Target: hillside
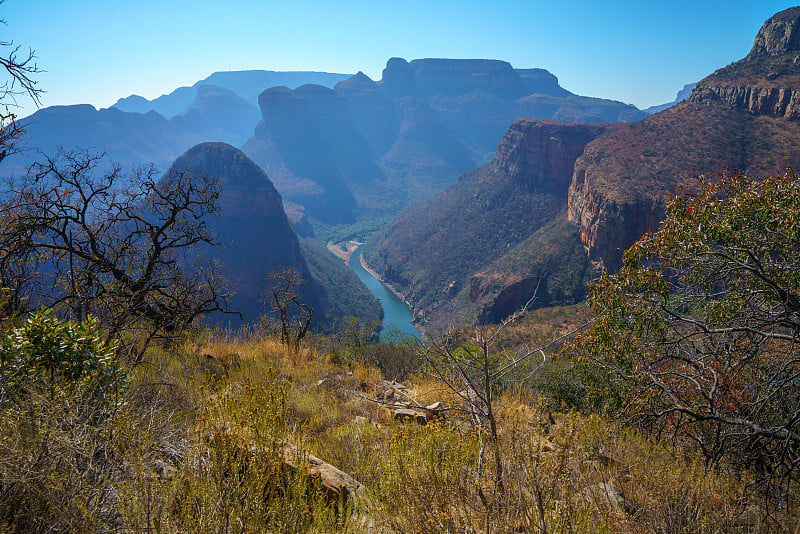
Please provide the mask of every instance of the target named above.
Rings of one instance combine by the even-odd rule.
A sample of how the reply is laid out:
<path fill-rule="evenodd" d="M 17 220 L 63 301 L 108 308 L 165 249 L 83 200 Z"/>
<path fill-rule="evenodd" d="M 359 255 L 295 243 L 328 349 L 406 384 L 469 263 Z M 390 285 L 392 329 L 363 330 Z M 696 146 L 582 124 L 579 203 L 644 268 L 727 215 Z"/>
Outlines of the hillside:
<path fill-rule="evenodd" d="M 696 175 L 713 174 L 730 167 L 756 175 L 773 174 L 800 165 L 800 124 L 794 119 L 800 115 L 797 103 L 800 86 L 800 46 L 793 36 L 800 21 L 800 8 L 792 8 L 776 15 L 766 22 L 756 37 L 752 51 L 747 57 L 717 71 L 697 84 L 686 101 L 640 122 L 610 133 L 590 143 L 576 163 L 569 196 L 569 220 L 580 226 L 581 241 L 588 247 L 590 259 L 610 270 L 615 270 L 619 264 L 621 251 L 631 245 L 644 231 L 655 229 L 662 218 L 665 204 L 674 192 L 697 187 Z"/>
<path fill-rule="evenodd" d="M 221 261 L 229 277 L 229 288 L 233 293 L 230 302 L 230 309 L 244 313 L 244 323 L 255 322 L 262 311 L 263 293 L 270 288 L 269 274 L 285 269 L 294 269 L 306 283 L 301 287 L 302 300 L 314 308 L 314 329 L 323 330 L 331 328 L 337 320 L 346 317 L 357 317 L 371 322 L 380 318 L 379 307 L 367 290 L 361 286 L 356 277 L 325 250 L 309 244 L 302 245 L 289 222 L 284 211 L 281 197 L 265 173 L 240 150 L 222 143 L 204 143 L 191 148 L 174 162 L 170 170 L 190 169 L 197 172 L 223 177 L 223 188 L 220 198 L 221 212 L 211 225 L 223 246 L 221 250 L 206 253 L 212 258 Z M 216 317 L 217 323 L 234 322 L 232 316 Z"/>
<path fill-rule="evenodd" d="M 577 302 L 585 295 L 585 279 L 592 274 L 575 226 L 566 221 L 567 195 L 574 162 L 588 142 L 616 126 L 605 124 L 585 125 L 522 119 L 512 123 L 499 146 L 491 163 L 464 174 L 457 183 L 424 204 L 406 210 L 392 223 L 368 242 L 365 258 L 387 281 L 397 286 L 414 308 L 415 313 L 434 323 L 453 322 L 494 322 L 524 305 L 539 286 L 534 307 Z"/>

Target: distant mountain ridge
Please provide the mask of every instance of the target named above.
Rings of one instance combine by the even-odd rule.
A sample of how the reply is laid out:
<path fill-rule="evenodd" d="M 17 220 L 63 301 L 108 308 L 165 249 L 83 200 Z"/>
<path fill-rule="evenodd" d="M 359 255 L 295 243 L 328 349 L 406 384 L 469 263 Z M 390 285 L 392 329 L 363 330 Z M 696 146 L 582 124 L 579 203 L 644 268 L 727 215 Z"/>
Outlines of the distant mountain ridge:
<path fill-rule="evenodd" d="M 645 108 L 643 111 L 649 114 L 654 114 L 665 110 L 687 99 L 690 95 L 696 83 L 685 84 L 682 89 L 678 91 L 675 99 L 671 102 L 666 103 Z"/>
<path fill-rule="evenodd" d="M 259 94 L 264 90 L 276 86 L 286 86 L 294 88 L 307 84 L 314 84 L 332 87 L 338 82 L 351 76 L 351 74 L 345 74 L 310 71 L 283 71 L 250 70 L 246 71 L 224 71 L 216 72 L 188 87 L 181 87 L 152 100 L 136 95 L 120 98 L 112 107 L 128 112 L 139 113 L 155 111 L 167 118 L 171 118 L 184 112 L 195 98 L 200 87 L 204 85 L 211 85 L 230 90 L 251 104 L 256 105 Z"/>
<path fill-rule="evenodd" d="M 155 162 L 162 169 L 194 144 L 215 140 L 240 147 L 269 174 L 304 226 L 304 233 L 311 234 L 310 220 L 333 224 L 351 223 L 358 217 L 384 217 L 395 214 L 405 206 L 424 201 L 453 183 L 462 172 L 488 162 L 509 124 L 520 117 L 588 122 L 638 120 L 646 115 L 634 107 L 614 101 L 577 96 L 560 87 L 556 77 L 543 69 L 514 69 L 508 62 L 496 60 L 419 59 L 410 61 L 392 57 L 378 82 L 361 73 L 351 76 L 322 73 L 272 73 L 265 71 L 216 73 L 189 88 L 181 88 L 163 99 L 174 104 L 166 119 L 153 110 L 145 114 L 125 112 L 115 107 L 99 111 L 90 106 L 70 106 L 43 109 L 26 119 L 29 147 L 47 151 L 59 147 L 89 146 L 127 167 Z M 324 74 L 326 83 L 339 79 L 333 89 L 316 84 L 272 87 L 261 92 L 256 107 L 250 100 L 262 85 L 277 81 L 276 75 L 295 75 L 293 81 Z M 6 159 L 0 173 L 23 173 L 35 154 Z M 194 100 L 185 99 L 190 88 Z"/>
<path fill-rule="evenodd" d="M 577 96 L 560 87 L 556 77 L 543 69 L 515 69 L 506 61 L 474 59 L 417 59 L 409 62 L 401 58 L 391 58 L 377 83 L 360 72 L 330 89 L 308 85 L 292 90 L 286 87 L 268 89 L 259 99 L 263 119 L 243 149 L 272 176 L 289 201 L 305 206 L 314 218 L 330 223 L 354 221 L 356 208 L 392 214 L 407 205 L 424 201 L 454 182 L 459 174 L 488 161 L 509 124 L 520 117 L 559 118 L 580 122 L 636 120 L 647 115 L 634 107 L 614 101 Z"/>

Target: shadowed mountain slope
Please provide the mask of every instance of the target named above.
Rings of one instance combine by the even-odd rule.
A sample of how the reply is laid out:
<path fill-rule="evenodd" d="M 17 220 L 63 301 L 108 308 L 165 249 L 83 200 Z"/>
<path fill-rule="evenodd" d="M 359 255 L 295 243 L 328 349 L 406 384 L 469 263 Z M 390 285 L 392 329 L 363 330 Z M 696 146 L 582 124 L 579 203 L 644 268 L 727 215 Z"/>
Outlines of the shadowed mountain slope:
<path fill-rule="evenodd" d="M 491 322 L 525 304 L 539 285 L 535 307 L 576 302 L 585 295 L 585 279 L 591 272 L 575 226 L 566 222 L 567 194 L 574 162 L 587 143 L 615 126 L 606 124 L 572 124 L 549 121 L 521 119 L 511 125 L 498 147 L 491 163 L 464 174 L 454 185 L 424 204 L 408 209 L 367 244 L 365 258 L 387 281 L 397 286 L 414 307 L 415 313 L 439 325 L 449 321 Z"/>
<path fill-rule="evenodd" d="M 188 170 L 221 177 L 223 184 L 220 200 L 221 212 L 212 225 L 223 247 L 222 251 L 206 252 L 222 262 L 229 274 L 232 291 L 231 308 L 244 314 L 246 322 L 254 322 L 261 311 L 264 292 L 270 288 L 269 274 L 288 268 L 295 270 L 306 281 L 300 290 L 302 301 L 314 307 L 314 327 L 321 330 L 331 327 L 336 320 L 345 317 L 358 317 L 368 320 L 378 320 L 380 312 L 373 298 L 351 273 L 326 250 L 310 245 L 303 246 L 292 228 L 284 211 L 281 197 L 265 173 L 240 150 L 222 143 L 205 143 L 194 146 L 175 161 L 170 170 Z M 219 321 L 226 321 L 231 317 L 219 317 Z"/>

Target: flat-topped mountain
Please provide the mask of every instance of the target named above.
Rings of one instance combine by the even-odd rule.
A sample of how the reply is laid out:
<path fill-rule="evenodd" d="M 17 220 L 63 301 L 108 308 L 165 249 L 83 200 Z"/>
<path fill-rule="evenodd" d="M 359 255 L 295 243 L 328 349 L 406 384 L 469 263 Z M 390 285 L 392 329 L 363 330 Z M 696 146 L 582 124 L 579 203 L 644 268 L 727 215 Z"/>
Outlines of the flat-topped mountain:
<path fill-rule="evenodd" d="M 223 142 L 240 147 L 265 170 L 303 223 L 304 233 L 313 232 L 307 221 L 335 224 L 350 223 L 359 218 L 377 219 L 397 214 L 403 207 L 424 201 L 453 183 L 461 173 L 488 162 L 509 123 L 524 117 L 588 122 L 637 120 L 645 115 L 634 107 L 614 101 L 577 96 L 560 87 L 556 77 L 543 69 L 515 69 L 507 62 L 495 60 L 418 59 L 408 62 L 397 57 L 389 60 L 382 79 L 374 82 L 362 73 L 351 76 L 323 73 L 279 73 L 260 71 L 216 73 L 188 88 L 181 88 L 150 103 L 131 97 L 104 111 L 86 105 L 43 109 L 26 119 L 29 148 L 49 151 L 57 147 L 91 147 L 127 167 L 154 162 L 163 169 L 190 147 L 201 142 Z M 21 174 L 36 155 L 32 149 L 28 157 L 18 156 L 5 161 L 0 173 Z M 320 77 L 320 82 L 294 87 L 291 83 Z M 133 113 L 121 109 L 142 110 L 155 108 L 162 112 Z M 281 79 L 288 85 L 261 89 Z M 259 94 L 257 106 L 252 101 Z"/>
<path fill-rule="evenodd" d="M 264 292 L 270 288 L 269 274 L 289 268 L 300 274 L 305 283 L 300 290 L 302 301 L 313 306 L 315 319 L 313 326 L 317 329 L 325 329 L 343 317 L 356 317 L 366 320 L 380 319 L 380 311 L 371 295 L 345 266 L 333 259 L 328 252 L 312 245 L 302 245 L 287 218 L 281 196 L 263 170 L 238 149 L 223 143 L 203 143 L 193 147 L 175 160 L 169 171 L 189 170 L 222 178 L 222 190 L 220 196 L 221 213 L 210 224 L 222 245 L 220 250 L 205 252 L 222 263 L 230 278 L 229 289 L 234 292 L 229 304 L 231 309 L 243 313 L 245 322 L 255 322 L 261 312 Z M 232 316 L 221 316 L 216 319 L 221 322 L 233 321 Z"/>
<path fill-rule="evenodd" d="M 489 322 L 497 321 L 524 304 L 539 286 L 534 307 L 572 303 L 585 297 L 585 281 L 592 272 L 576 227 L 566 221 L 567 195 L 575 160 L 589 142 L 616 126 L 608 124 L 573 124 L 539 120 L 521 119 L 513 123 L 498 146 L 491 163 L 464 174 L 456 183 L 426 203 L 406 210 L 383 231 L 369 241 L 365 255 L 367 262 L 398 288 L 412 304 L 416 313 L 438 324 L 450 321 Z"/>
<path fill-rule="evenodd" d="M 686 101 L 640 122 L 612 132 L 590 143 L 576 163 L 569 199 L 569 219 L 580 225 L 581 238 L 588 248 L 591 259 L 612 271 L 619 265 L 621 250 L 628 247 L 646 230 L 654 230 L 662 218 L 665 203 L 678 190 L 697 187 L 696 175 L 719 172 L 727 168 L 734 168 L 758 176 L 782 172 L 787 168 L 800 166 L 800 95 L 800 57 L 795 30 L 800 22 L 800 8 L 791 8 L 777 14 L 766 22 L 756 37 L 753 48 L 747 57 L 717 71 L 697 84 Z"/>
<path fill-rule="evenodd" d="M 333 90 L 310 84 L 293 90 L 286 87 L 268 89 L 259 99 L 263 119 L 243 149 L 270 174 L 287 199 L 306 208 L 312 218 L 328 223 L 351 222 L 359 212 L 384 216 L 425 200 L 452 184 L 461 173 L 487 162 L 511 122 L 522 117 L 549 119 L 556 118 L 579 122 L 638 120 L 646 115 L 634 107 L 614 101 L 577 96 L 560 87 L 556 77 L 543 69 L 514 69 L 507 61 L 471 59 L 417 59 L 409 62 L 401 58 L 389 59 L 380 81 L 373 81 L 361 72 L 336 84 Z"/>

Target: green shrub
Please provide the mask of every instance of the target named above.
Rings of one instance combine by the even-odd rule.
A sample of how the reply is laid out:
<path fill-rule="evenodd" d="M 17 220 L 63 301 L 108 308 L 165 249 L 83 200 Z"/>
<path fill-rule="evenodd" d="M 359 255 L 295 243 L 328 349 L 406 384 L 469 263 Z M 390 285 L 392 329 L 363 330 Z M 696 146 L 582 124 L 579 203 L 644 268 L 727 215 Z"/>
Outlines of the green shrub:
<path fill-rule="evenodd" d="M 115 363 L 114 356 L 116 346 L 104 343 L 98 331 L 97 321 L 91 317 L 80 323 L 57 320 L 50 309 L 42 309 L 31 315 L 23 325 L 8 332 L 0 338 L 0 402 L 18 402 L 34 393 L 52 397 L 59 393 L 77 397 L 90 402 L 92 409 L 107 409 L 114 405 L 121 390 L 126 388 L 128 381 L 126 373 Z"/>

